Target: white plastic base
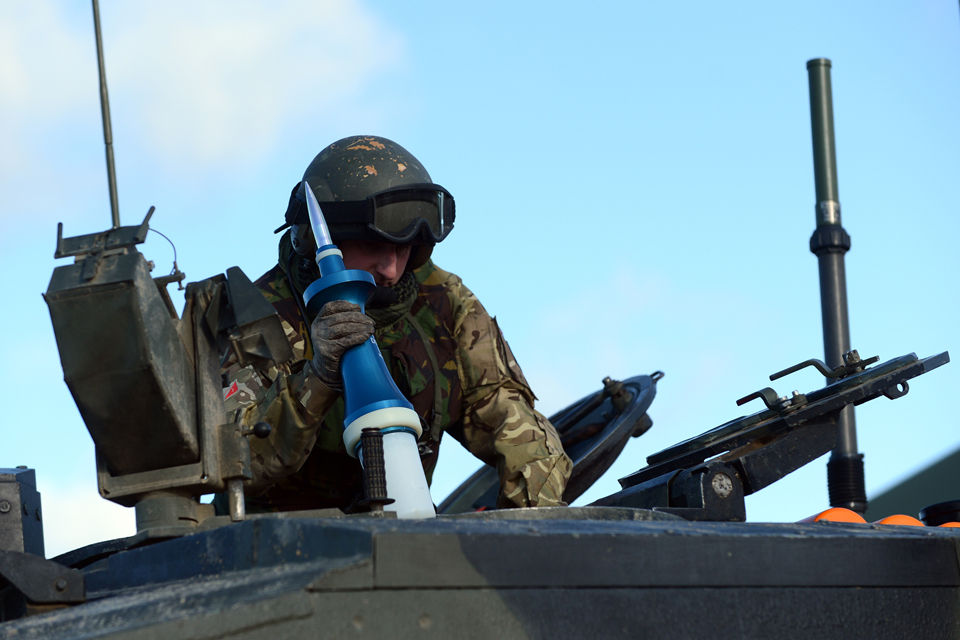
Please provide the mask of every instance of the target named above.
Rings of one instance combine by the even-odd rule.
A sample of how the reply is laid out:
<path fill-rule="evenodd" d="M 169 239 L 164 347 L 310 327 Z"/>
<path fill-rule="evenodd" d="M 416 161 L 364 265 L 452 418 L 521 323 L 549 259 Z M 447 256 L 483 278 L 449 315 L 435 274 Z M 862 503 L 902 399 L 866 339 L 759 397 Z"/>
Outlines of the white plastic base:
<path fill-rule="evenodd" d="M 387 485 L 387 496 L 396 501 L 384 507 L 384 511 L 395 511 L 399 519 L 422 519 L 435 517 L 436 513 L 423 470 L 415 437 L 411 433 L 398 431 L 383 434 L 384 461 Z"/>
<path fill-rule="evenodd" d="M 345 426 L 343 437 L 344 444 L 349 455 L 356 458 L 357 447 L 360 441 L 362 430 L 366 428 L 375 428 L 382 429 L 394 426 L 403 426 L 413 429 L 416 433 L 416 438 L 420 437 L 422 430 L 418 414 L 411 409 L 400 407 L 391 407 L 376 410 L 361 416 Z"/>

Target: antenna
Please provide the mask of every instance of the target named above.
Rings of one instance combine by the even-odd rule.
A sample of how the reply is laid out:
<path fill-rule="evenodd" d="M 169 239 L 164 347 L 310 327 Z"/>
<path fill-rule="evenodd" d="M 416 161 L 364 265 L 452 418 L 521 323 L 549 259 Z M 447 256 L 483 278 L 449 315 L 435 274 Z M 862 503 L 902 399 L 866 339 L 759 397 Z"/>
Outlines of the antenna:
<path fill-rule="evenodd" d="M 120 228 L 120 220 L 113 150 L 110 112 L 104 61 L 98 4 L 98 0 L 92 1 L 99 71 L 100 95 L 105 145 L 112 219 L 112 228 Z"/>
<path fill-rule="evenodd" d="M 822 322 L 826 365 L 832 369 L 860 359 L 851 348 L 844 256 L 851 246 L 850 236 L 841 225 L 830 70 L 832 65 L 830 59 L 820 58 L 807 61 L 810 99 L 816 199 L 816 229 L 810 240 L 810 249 L 818 258 L 820 281 Z M 828 463 L 828 489 L 831 506 L 847 508 L 861 514 L 867 509 L 863 454 L 858 453 L 854 407 L 851 403 L 840 413 L 838 440 Z"/>

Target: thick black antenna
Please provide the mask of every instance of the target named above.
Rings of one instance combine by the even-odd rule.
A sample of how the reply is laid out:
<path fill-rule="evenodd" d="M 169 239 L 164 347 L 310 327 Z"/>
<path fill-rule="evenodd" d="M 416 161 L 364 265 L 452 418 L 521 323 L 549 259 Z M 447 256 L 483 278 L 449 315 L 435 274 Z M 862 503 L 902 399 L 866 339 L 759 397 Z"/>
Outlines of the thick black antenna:
<path fill-rule="evenodd" d="M 831 61 L 821 58 L 807 61 L 810 96 L 816 195 L 816 229 L 810 240 L 810 250 L 817 256 L 819 266 L 822 321 L 826 364 L 832 369 L 858 358 L 856 352 L 851 352 L 844 255 L 851 248 L 851 238 L 841 224 L 830 71 Z M 828 487 L 831 506 L 847 508 L 862 514 L 866 511 L 867 501 L 865 491 L 863 455 L 858 452 L 854 406 L 848 404 L 840 414 L 838 440 L 828 463 Z"/>
<path fill-rule="evenodd" d="M 98 4 L 98 0 L 92 0 L 93 11 L 99 69 L 100 95 L 107 166 L 112 219 L 112 228 L 120 228 L 120 220 L 114 160 L 112 140 L 111 121 L 102 43 Z"/>

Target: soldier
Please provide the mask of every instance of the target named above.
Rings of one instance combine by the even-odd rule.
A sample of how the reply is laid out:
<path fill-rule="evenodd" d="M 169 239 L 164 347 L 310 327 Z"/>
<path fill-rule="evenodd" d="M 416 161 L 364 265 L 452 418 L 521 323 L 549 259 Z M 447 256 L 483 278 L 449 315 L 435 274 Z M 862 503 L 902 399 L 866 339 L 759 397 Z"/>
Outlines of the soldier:
<path fill-rule="evenodd" d="M 444 432 L 450 434 L 479 459 L 497 468 L 501 486 L 497 502 L 500 508 L 565 505 L 561 498 L 572 467 L 553 426 L 533 408 L 535 398 L 497 325 L 458 277 L 439 268 L 430 259 L 434 244 L 446 238 L 455 220 L 453 196 L 432 180 L 418 160 L 396 143 L 376 136 L 348 137 L 325 148 L 303 174 L 319 201 L 334 241 L 342 251 L 345 266 L 370 272 L 378 286 L 363 314 L 357 306 L 340 300 L 326 304 L 316 318 L 307 318 L 301 294 L 319 275 L 302 182 L 292 191 L 280 242 L 278 264 L 255 283 L 279 313 L 297 359 L 291 364 L 257 372 L 228 361 L 224 371 L 228 419 L 250 426 L 263 419 L 274 427 L 267 440 L 251 439 L 253 478 L 246 486 L 250 509 L 287 510 L 335 507 L 354 512 L 364 495 L 360 462 L 348 455 L 342 440 L 344 414 L 339 361 L 344 352 L 374 334 L 392 376 L 423 421 L 424 431 L 419 443 L 426 478 L 430 482 Z"/>

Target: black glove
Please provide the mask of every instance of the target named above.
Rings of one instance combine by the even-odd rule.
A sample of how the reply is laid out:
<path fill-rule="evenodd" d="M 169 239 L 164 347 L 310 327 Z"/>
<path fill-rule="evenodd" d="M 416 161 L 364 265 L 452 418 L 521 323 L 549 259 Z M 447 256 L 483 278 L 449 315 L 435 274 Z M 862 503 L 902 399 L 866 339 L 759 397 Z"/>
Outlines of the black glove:
<path fill-rule="evenodd" d="M 315 353 L 312 361 L 312 365 L 319 378 L 328 386 L 334 389 L 342 389 L 342 379 L 340 371 L 340 359 L 347 349 L 361 344 L 373 335 L 375 324 L 373 320 L 361 312 L 359 305 L 341 300 L 326 303 L 312 324 L 311 331 Z"/>

